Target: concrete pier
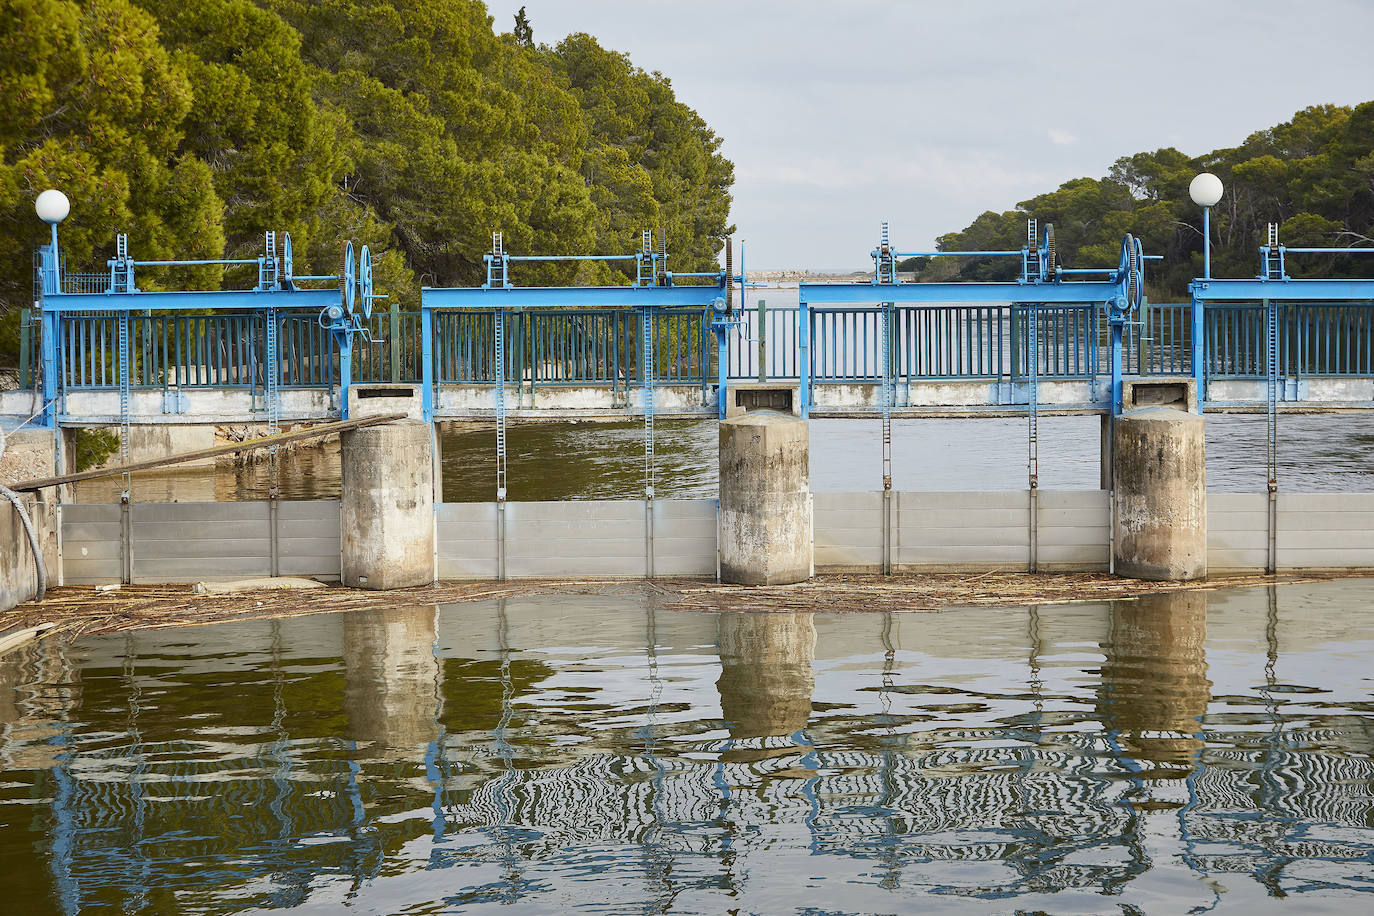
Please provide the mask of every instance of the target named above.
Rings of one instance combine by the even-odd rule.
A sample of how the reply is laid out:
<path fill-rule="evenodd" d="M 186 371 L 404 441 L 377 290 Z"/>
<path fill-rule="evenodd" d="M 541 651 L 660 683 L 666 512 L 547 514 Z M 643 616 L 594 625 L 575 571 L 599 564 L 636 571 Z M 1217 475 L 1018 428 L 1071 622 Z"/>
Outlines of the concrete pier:
<path fill-rule="evenodd" d="M 719 428 L 720 506 L 719 544 L 721 577 L 724 582 L 751 585 L 776 585 L 805 581 L 812 575 L 812 520 L 809 485 L 809 430 L 807 421 L 773 410 L 758 410 L 722 421 Z"/>
<path fill-rule="evenodd" d="M 1199 415 L 1165 405 L 1134 410 L 1116 417 L 1112 438 L 1112 462 L 1116 509 L 1113 524 L 1113 555 L 1116 574 L 1151 580 L 1183 581 L 1206 577 L 1207 566 L 1204 419 Z"/>
<path fill-rule="evenodd" d="M 434 580 L 434 481 L 431 425 L 412 421 L 401 421 L 347 431 L 341 437 L 342 492 L 341 503 L 341 580 L 347 586 L 372 589 L 390 589 L 429 584 Z"/>

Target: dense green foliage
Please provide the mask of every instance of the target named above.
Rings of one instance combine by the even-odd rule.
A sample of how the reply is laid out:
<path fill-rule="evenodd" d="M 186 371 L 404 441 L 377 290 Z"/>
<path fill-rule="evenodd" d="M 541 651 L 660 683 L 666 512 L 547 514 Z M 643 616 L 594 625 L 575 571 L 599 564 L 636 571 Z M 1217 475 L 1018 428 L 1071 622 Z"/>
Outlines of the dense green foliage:
<path fill-rule="evenodd" d="M 1024 245 L 1027 216 L 1054 225 L 1061 262 L 1070 267 L 1112 266 L 1118 263 L 1121 237 L 1129 231 L 1142 239 L 1147 253 L 1163 255 L 1163 262 L 1149 262 L 1147 291 L 1156 301 L 1185 299 L 1189 280 L 1202 274 L 1202 211 L 1189 200 L 1188 185 L 1197 173 L 1210 170 L 1222 179 L 1226 192 L 1212 214 L 1213 276 L 1247 277 L 1259 274 L 1259 247 L 1266 242 L 1268 222 L 1280 223 L 1280 237 L 1285 246 L 1340 247 L 1374 244 L 1374 101 L 1354 107 L 1318 106 L 1299 111 L 1290 121 L 1252 135 L 1239 146 L 1192 157 L 1172 148 L 1120 158 L 1103 179 L 1074 178 L 1056 190 L 1019 203 L 1015 211 L 983 214 L 962 231 L 939 237 L 941 250 L 1006 250 Z M 948 258 L 922 265 L 920 279 L 1008 279 L 1020 270 L 1013 259 Z M 1367 275 L 1374 266 L 1366 259 L 1336 255 L 1294 255 L 1287 260 L 1291 276 Z"/>
<path fill-rule="evenodd" d="M 32 251 L 47 238 L 31 204 L 44 187 L 61 187 L 73 201 L 73 214 L 62 227 L 63 246 L 71 268 L 104 263 L 116 231 L 127 231 L 138 258 L 248 256 L 260 250 L 263 229 L 291 231 L 298 273 L 334 273 L 346 237 L 373 247 L 379 287 L 408 306 L 417 303 L 419 285 L 478 284 L 493 230 L 504 231 L 506 248 L 517 253 L 625 253 L 637 247 L 639 231 L 666 227 L 673 270 L 700 270 L 712 265 L 728 231 L 733 166 L 719 154 L 720 140 L 694 111 L 675 98 L 669 81 L 578 33 L 553 46 L 537 45 L 523 9 L 509 34 L 497 34 L 483 2 L 470 0 L 0 0 L 0 306 L 0 363 L 13 361 L 17 309 L 32 301 Z M 516 282 L 625 282 L 627 274 L 599 265 L 530 267 L 516 274 Z M 177 282 L 217 283 L 221 272 L 206 268 Z"/>

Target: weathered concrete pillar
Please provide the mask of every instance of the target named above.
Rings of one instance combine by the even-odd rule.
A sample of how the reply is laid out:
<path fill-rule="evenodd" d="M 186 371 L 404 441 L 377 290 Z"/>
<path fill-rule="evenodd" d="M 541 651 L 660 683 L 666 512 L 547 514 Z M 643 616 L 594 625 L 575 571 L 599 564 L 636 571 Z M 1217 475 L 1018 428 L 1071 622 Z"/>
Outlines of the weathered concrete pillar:
<path fill-rule="evenodd" d="M 807 421 L 767 409 L 724 420 L 719 426 L 719 483 L 721 580 L 746 585 L 770 585 L 800 582 L 810 578 L 812 567 L 812 524 L 809 485 L 809 431 Z"/>
<path fill-rule="evenodd" d="M 389 589 L 428 584 L 433 581 L 434 529 L 433 505 L 434 497 L 431 431 L 429 424 L 405 420 L 347 431 L 341 437 L 342 491 L 342 581 L 347 586 L 374 589 Z"/>
<path fill-rule="evenodd" d="M 1113 531 L 1115 570 L 1120 575 L 1152 580 L 1190 580 L 1206 577 L 1206 510 L 1204 417 L 1171 407 L 1148 407 L 1117 416 L 1113 429 L 1112 460 L 1116 507 Z"/>

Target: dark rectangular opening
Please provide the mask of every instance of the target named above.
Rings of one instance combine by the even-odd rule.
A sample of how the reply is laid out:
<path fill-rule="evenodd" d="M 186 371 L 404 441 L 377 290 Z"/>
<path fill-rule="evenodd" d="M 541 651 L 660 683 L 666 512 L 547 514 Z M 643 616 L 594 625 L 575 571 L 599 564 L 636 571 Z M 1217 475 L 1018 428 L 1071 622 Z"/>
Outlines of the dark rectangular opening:
<path fill-rule="evenodd" d="M 357 397 L 361 399 L 380 398 L 413 398 L 415 389 L 408 388 L 359 387 L 357 391 Z"/>
<path fill-rule="evenodd" d="M 736 407 L 743 407 L 746 411 L 757 409 L 769 409 L 784 412 L 791 412 L 793 408 L 793 397 L 792 390 L 788 388 L 778 388 L 776 389 L 736 389 Z"/>
<path fill-rule="evenodd" d="M 1132 386 L 1132 405 L 1138 407 L 1167 406 L 1187 410 L 1187 385 L 1183 383 L 1137 383 Z"/>

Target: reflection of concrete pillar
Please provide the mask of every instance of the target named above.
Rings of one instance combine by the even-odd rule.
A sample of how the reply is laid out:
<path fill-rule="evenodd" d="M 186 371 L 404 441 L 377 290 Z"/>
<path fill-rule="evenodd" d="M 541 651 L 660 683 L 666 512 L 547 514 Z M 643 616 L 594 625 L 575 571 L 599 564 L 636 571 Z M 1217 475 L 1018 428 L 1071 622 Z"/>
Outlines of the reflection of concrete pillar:
<path fill-rule="evenodd" d="M 717 685 L 724 717 L 733 739 L 748 739 L 786 736 L 806 727 L 810 716 L 814 677 L 812 669 L 816 637 L 811 613 L 721 613 L 718 624 L 718 645 L 722 669 Z M 756 760 L 792 751 L 739 748 L 725 755 L 728 760 Z"/>
<path fill-rule="evenodd" d="M 433 650 L 436 610 L 432 605 L 381 612 L 356 612 L 344 616 L 344 660 L 346 668 L 345 705 L 351 739 L 399 751 L 420 751 L 437 736 L 439 665 Z"/>
<path fill-rule="evenodd" d="M 1206 712 L 1212 686 L 1206 675 L 1206 593 L 1201 591 L 1162 592 L 1133 600 L 1111 602 L 1111 632 L 1101 676 L 1097 712 L 1105 728 L 1119 733 L 1124 753 L 1144 761 L 1193 769 L 1204 741 L 1195 734 L 1201 729 L 1199 720 Z"/>

